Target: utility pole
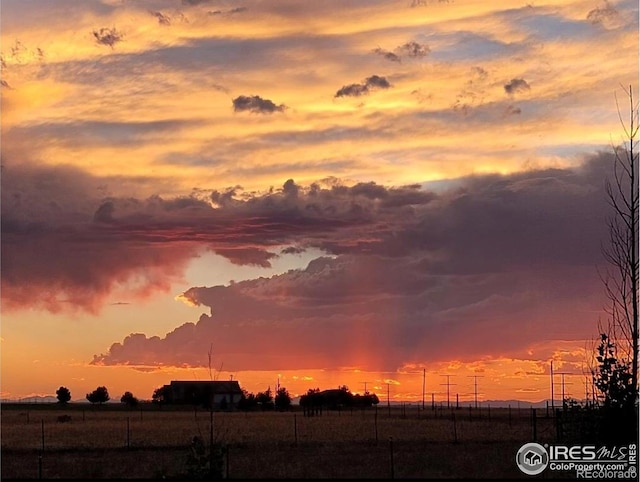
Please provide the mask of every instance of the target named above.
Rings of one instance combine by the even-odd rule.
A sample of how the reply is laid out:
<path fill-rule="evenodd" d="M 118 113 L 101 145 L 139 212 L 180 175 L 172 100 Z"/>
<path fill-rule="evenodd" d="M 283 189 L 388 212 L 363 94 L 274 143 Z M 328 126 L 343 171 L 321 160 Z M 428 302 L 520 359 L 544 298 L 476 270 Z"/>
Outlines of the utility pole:
<path fill-rule="evenodd" d="M 584 382 L 585 386 L 585 406 L 588 406 L 589 401 L 588 384 L 588 377 L 585 376 Z"/>
<path fill-rule="evenodd" d="M 552 412 L 555 417 L 554 397 L 554 377 L 553 364 L 553 360 L 551 360 L 550 367 L 551 388 L 551 402 Z"/>
<path fill-rule="evenodd" d="M 422 409 L 424 412 L 425 406 L 425 399 L 426 379 L 426 369 L 423 369 L 423 374 L 422 393 Z"/>
<path fill-rule="evenodd" d="M 447 408 L 450 408 L 450 386 L 456 384 L 451 384 L 450 381 L 450 377 L 453 375 L 440 375 L 447 377 L 447 383 L 440 384 L 442 385 L 446 385 L 447 387 Z"/>
<path fill-rule="evenodd" d="M 559 375 L 561 375 L 562 398 L 562 405 L 564 410 L 566 407 L 565 385 L 565 384 L 565 375 L 573 375 L 572 373 L 562 372 L 559 373 Z M 566 385 L 568 385 L 573 384 L 569 382 Z"/>
<path fill-rule="evenodd" d="M 476 375 L 467 376 L 474 378 L 474 393 L 475 407 L 477 410 L 478 406 L 478 392 L 477 379 L 483 377 L 483 376 Z"/>
<path fill-rule="evenodd" d="M 359 383 L 365 384 L 364 385 L 364 393 L 365 395 L 369 392 L 367 392 L 367 387 L 368 381 L 364 381 Z"/>
<path fill-rule="evenodd" d="M 388 412 L 389 417 L 390 415 L 390 383 L 387 382 L 387 398 Z"/>

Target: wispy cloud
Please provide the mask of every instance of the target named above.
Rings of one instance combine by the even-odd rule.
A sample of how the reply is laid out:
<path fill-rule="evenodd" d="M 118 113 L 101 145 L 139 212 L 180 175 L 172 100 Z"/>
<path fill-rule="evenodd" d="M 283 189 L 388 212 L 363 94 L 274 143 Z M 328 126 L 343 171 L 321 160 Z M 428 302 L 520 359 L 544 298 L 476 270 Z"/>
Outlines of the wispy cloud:
<path fill-rule="evenodd" d="M 247 7 L 236 7 L 231 9 L 225 10 L 221 10 L 207 11 L 208 15 L 213 16 L 228 16 L 240 13 L 247 11 Z"/>

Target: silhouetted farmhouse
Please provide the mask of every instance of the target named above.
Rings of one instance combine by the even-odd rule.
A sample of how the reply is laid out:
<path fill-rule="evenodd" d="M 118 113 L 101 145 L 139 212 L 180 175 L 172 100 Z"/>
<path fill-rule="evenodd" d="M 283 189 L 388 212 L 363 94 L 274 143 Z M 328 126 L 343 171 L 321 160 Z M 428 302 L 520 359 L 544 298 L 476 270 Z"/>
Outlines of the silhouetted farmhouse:
<path fill-rule="evenodd" d="M 200 405 L 209 408 L 231 409 L 236 408 L 238 402 L 242 396 L 242 391 L 239 385 L 238 381 L 174 381 L 167 385 L 162 386 L 162 402 L 169 404 L 185 404 Z"/>

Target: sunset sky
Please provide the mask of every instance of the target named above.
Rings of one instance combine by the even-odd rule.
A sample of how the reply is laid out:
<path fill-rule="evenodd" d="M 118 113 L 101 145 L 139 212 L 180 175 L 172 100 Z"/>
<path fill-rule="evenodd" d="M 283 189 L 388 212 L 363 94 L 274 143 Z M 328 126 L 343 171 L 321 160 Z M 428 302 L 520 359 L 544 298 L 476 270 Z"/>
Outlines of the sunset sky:
<path fill-rule="evenodd" d="M 143 399 L 171 380 L 238 379 L 242 387 L 255 393 L 279 382 L 293 394 L 347 384 L 353 392 L 374 391 L 385 401 L 388 386 L 393 400 L 421 400 L 424 369 L 428 398 L 446 399 L 446 374 L 464 402 L 472 401 L 476 374 L 481 399 L 541 400 L 549 397 L 549 361 L 559 371 L 575 374 L 567 394 L 584 397 L 585 348 L 597 334 L 597 320 L 605 320 L 601 246 L 607 236 L 604 181 L 612 166 L 612 146 L 623 142 L 619 113 L 629 112 L 624 88 L 638 92 L 638 2 L 634 0 L 545 0 L 488 2 L 479 0 L 334 0 L 315 2 L 287 0 L 3 0 L 0 5 L 2 70 L 1 105 L 1 395 L 3 399 L 53 394 L 63 384 L 76 400 L 103 384 L 117 400 L 126 389 Z"/>

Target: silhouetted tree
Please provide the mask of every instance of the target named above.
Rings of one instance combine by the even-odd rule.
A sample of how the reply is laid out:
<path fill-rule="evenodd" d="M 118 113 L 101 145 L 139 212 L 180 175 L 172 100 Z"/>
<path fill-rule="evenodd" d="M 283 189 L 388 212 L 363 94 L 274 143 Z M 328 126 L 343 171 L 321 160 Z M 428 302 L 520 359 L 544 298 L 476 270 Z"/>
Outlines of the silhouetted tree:
<path fill-rule="evenodd" d="M 262 410 L 270 410 L 274 408 L 273 397 L 272 393 L 269 387 L 266 391 L 258 393 L 256 397 L 257 402 L 261 409 Z"/>
<path fill-rule="evenodd" d="M 242 394 L 240 399 L 238 403 L 238 409 L 245 411 L 255 410 L 258 405 L 256 397 L 253 393 L 251 393 L 244 389 L 242 389 Z"/>
<path fill-rule="evenodd" d="M 162 403 L 166 401 L 166 388 L 163 386 L 155 389 L 152 395 L 152 402 L 155 403 Z"/>
<path fill-rule="evenodd" d="M 65 386 L 60 386 L 58 390 L 57 389 L 56 394 L 58 401 L 58 403 L 63 404 L 64 404 L 68 403 L 71 399 L 71 393 L 68 388 L 64 387 Z"/>
<path fill-rule="evenodd" d="M 281 387 L 276 391 L 275 402 L 275 407 L 279 410 L 286 410 L 290 409 L 291 405 L 291 397 L 289 393 L 285 387 Z"/>
<path fill-rule="evenodd" d="M 138 400 L 131 392 L 127 391 L 122 395 L 120 401 L 131 407 L 133 407 L 137 406 L 139 401 Z"/>
<path fill-rule="evenodd" d="M 602 394 L 602 403 L 605 408 L 628 408 L 633 406 L 632 371 L 628 363 L 619 360 L 616 356 L 616 350 L 615 343 L 603 332 L 597 350 L 598 354 L 596 357 L 598 364 L 594 381 L 596 387 Z"/>
<path fill-rule="evenodd" d="M 93 392 L 86 394 L 86 399 L 93 404 L 97 403 L 101 404 L 106 402 L 110 399 L 107 388 L 104 386 L 99 386 Z"/>
<path fill-rule="evenodd" d="M 299 403 L 303 410 L 304 416 L 313 416 L 317 415 L 322 414 L 322 409 L 324 405 L 324 395 L 321 393 L 319 387 L 314 389 L 308 389 L 307 393 L 301 396 Z"/>
<path fill-rule="evenodd" d="M 377 395 L 373 393 L 365 392 L 364 396 L 359 394 L 354 395 L 353 400 L 353 406 L 362 408 L 365 407 L 370 407 L 373 405 L 377 405 L 379 402 Z"/>
<path fill-rule="evenodd" d="M 606 371 L 595 374 L 596 382 L 600 381 L 599 390 L 606 390 L 601 394 L 610 402 L 614 399 L 638 401 L 638 301 L 639 273 L 638 250 L 639 202 L 638 179 L 638 104 L 634 103 L 632 87 L 627 94 L 630 106 L 630 116 L 628 122 L 624 121 L 618 110 L 625 137 L 621 146 L 614 147 L 613 177 L 606 180 L 605 187 L 608 201 L 613 213 L 607 221 L 609 236 L 608 242 L 603 248 L 603 253 L 610 268 L 602 275 L 603 282 L 610 305 L 608 310 L 609 318 L 608 326 L 601 333 L 601 343 L 598 349 L 600 358 L 598 370 Z M 631 391 L 630 395 L 608 394 L 608 390 L 625 389 Z M 623 373 L 630 368 L 630 377 L 628 384 Z"/>

